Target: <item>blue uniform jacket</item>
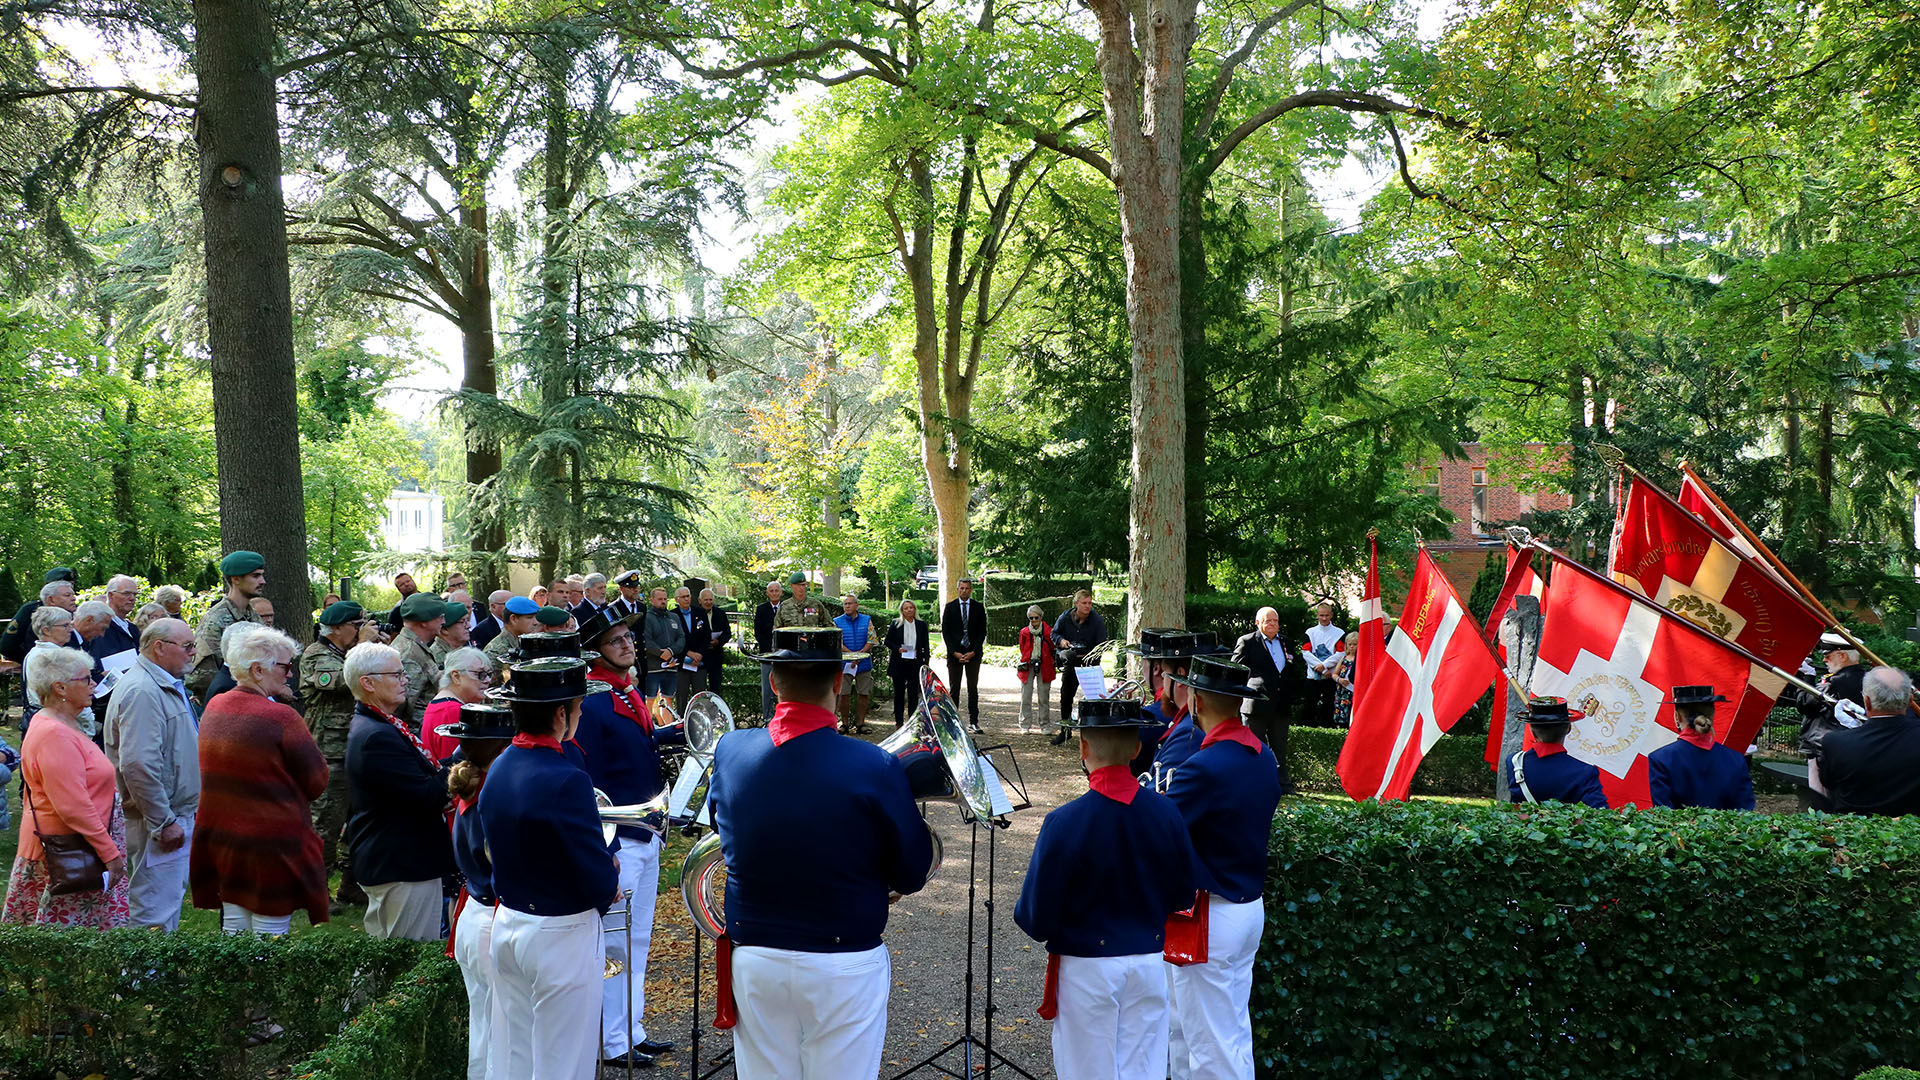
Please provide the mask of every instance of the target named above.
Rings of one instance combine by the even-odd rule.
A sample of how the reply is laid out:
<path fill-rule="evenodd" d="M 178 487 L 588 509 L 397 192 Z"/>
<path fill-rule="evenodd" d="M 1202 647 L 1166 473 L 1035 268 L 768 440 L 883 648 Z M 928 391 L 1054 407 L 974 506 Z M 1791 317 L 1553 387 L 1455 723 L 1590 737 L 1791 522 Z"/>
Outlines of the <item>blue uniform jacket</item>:
<path fill-rule="evenodd" d="M 484 831 L 477 805 L 456 811 L 451 830 L 454 862 L 466 882 L 467 891 L 472 901 L 490 906 L 498 900 L 492 885 L 492 864 L 488 857 Z"/>
<path fill-rule="evenodd" d="M 1184 716 L 1165 733 L 1163 738 L 1155 747 L 1152 763 L 1159 775 L 1163 777 L 1186 762 L 1197 748 L 1201 737 L 1196 723 L 1190 714 Z M 1146 710 L 1165 724 L 1165 715 L 1159 705 L 1149 705 Z"/>
<path fill-rule="evenodd" d="M 1082 957 L 1098 957 L 1158 954 L 1163 950 L 1166 917 L 1192 904 L 1197 883 L 1193 848 L 1180 812 L 1166 796 L 1138 788 L 1131 803 L 1123 803 L 1093 789 L 1048 814 L 1039 834 L 1014 915 L 1016 923 L 1032 938 L 1045 942 L 1049 953 Z"/>
<path fill-rule="evenodd" d="M 606 793 L 614 805 L 628 805 L 645 802 L 657 796 L 664 788 L 660 747 L 685 743 L 681 728 L 644 730 L 612 692 L 589 695 L 582 701 L 581 718 L 573 740 L 584 756 L 585 768 L 595 787 Z M 617 829 L 618 837 L 642 841 L 653 838 L 653 834 L 639 826 L 623 825 Z M 597 668 L 594 677 L 604 677 Z"/>
<path fill-rule="evenodd" d="M 493 888 L 500 903 L 526 914 L 561 917 L 595 909 L 604 914 L 617 897 L 618 877 L 612 855 L 606 849 L 589 777 L 556 748 L 514 745 L 503 752 L 490 769 L 479 800 L 480 823 L 491 859 Z"/>
<path fill-rule="evenodd" d="M 1650 799 L 1655 806 L 1753 810 L 1755 799 L 1750 770 L 1746 757 L 1736 750 L 1719 743 L 1703 748 L 1683 740 L 1678 740 L 1648 755 Z"/>
<path fill-rule="evenodd" d="M 1608 802 L 1601 784 L 1597 767 L 1573 757 L 1564 751 L 1542 756 L 1536 748 L 1525 751 L 1523 764 L 1526 783 L 1536 802 L 1550 802 L 1582 803 L 1598 808 L 1607 808 Z M 1527 801 L 1514 779 L 1512 757 L 1506 764 L 1510 791 L 1510 801 L 1518 803 Z"/>
<path fill-rule="evenodd" d="M 1185 819 L 1199 865 L 1198 886 L 1231 903 L 1247 903 L 1263 895 L 1273 818 L 1281 796 L 1275 757 L 1263 742 L 1257 750 L 1226 738 L 1193 752 L 1178 768 L 1167 794 Z"/>
<path fill-rule="evenodd" d="M 738 730 L 719 741 L 708 798 L 728 869 L 725 902 L 727 931 L 735 944 L 812 952 L 854 952 L 878 947 L 887 920 L 889 891 L 910 895 L 924 885 L 931 861 L 931 843 L 900 763 L 875 745 L 822 728 L 791 738 L 776 748 L 767 729 Z"/>

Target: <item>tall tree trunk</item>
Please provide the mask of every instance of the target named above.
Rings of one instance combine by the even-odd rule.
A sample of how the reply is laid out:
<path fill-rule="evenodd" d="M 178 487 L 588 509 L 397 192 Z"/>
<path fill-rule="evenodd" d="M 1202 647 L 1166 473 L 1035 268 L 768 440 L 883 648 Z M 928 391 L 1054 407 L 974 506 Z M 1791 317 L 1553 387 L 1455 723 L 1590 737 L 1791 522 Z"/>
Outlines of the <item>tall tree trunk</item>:
<path fill-rule="evenodd" d="M 199 0 L 194 6 L 198 114 L 196 128 L 200 159 L 199 198 L 203 219 L 207 315 L 223 548 L 258 550 L 268 566 L 267 593 L 281 612 L 305 612 L 313 605 L 307 567 L 287 244 L 275 80 L 276 42 L 270 6 L 262 0 Z M 309 619 L 290 616 L 283 627 L 300 640 L 310 637 Z"/>
<path fill-rule="evenodd" d="M 1135 54 L 1132 9 L 1120 0 L 1087 0 L 1100 25 L 1095 59 L 1102 79 L 1104 108 L 1113 149 L 1113 178 L 1117 191 L 1127 272 L 1126 304 L 1131 345 L 1130 583 L 1126 632 L 1147 625 L 1183 625 L 1187 548 L 1185 452 L 1187 420 L 1185 409 L 1160 409 L 1162 402 L 1186 402 L 1180 322 L 1180 187 L 1185 78 L 1194 32 L 1194 0 L 1148 0 L 1140 5 L 1140 55 Z"/>
<path fill-rule="evenodd" d="M 1208 423 L 1211 400 L 1207 374 L 1208 348 L 1206 314 L 1200 298 L 1205 292 L 1209 270 L 1204 245 L 1203 220 L 1205 182 L 1200 181 L 1186 184 L 1181 196 L 1180 250 L 1181 294 L 1180 316 L 1185 385 L 1186 441 L 1185 455 L 1186 513 L 1188 545 L 1184 589 L 1190 593 L 1205 593 L 1209 588 L 1207 573 L 1213 545 L 1209 543 L 1205 505 Z"/>
<path fill-rule="evenodd" d="M 470 177 L 460 189 L 458 216 L 465 246 L 461 275 L 462 306 L 458 310 L 463 356 L 462 390 L 491 396 L 497 394 L 496 345 L 490 275 L 490 219 L 485 177 L 477 150 L 463 142 L 455 149 L 462 168 L 482 174 Z M 490 592 L 505 585 L 508 570 L 506 559 L 507 538 L 504 515 L 497 509 L 469 509 L 469 544 L 487 557 L 470 571 L 479 578 L 478 588 Z M 482 439 L 469 430 L 466 451 L 466 482 L 471 488 L 488 482 L 499 473 L 503 461 L 500 447 L 496 441 Z"/>
<path fill-rule="evenodd" d="M 821 349 L 822 365 L 827 374 L 822 387 L 825 398 L 823 444 L 833 446 L 839 434 L 839 399 L 834 377 L 837 371 L 838 349 L 832 330 L 823 332 Z M 840 525 L 840 493 L 837 484 L 827 492 L 821 508 L 823 525 L 836 533 Z M 842 595 L 842 567 L 836 563 L 822 567 L 822 593 L 832 602 Z"/>
<path fill-rule="evenodd" d="M 934 189 L 930 165 L 923 150 L 910 151 L 905 164 L 911 195 L 910 221 L 896 221 L 899 251 L 911 291 L 915 321 L 916 404 L 921 436 L 921 459 L 937 521 L 936 545 L 940 570 L 940 603 L 954 595 L 956 581 L 966 574 L 971 530 L 967 515 L 970 492 L 970 454 L 960 425 L 970 413 L 970 388 L 956 371 L 942 363 L 940 310 L 935 297 L 932 251 Z"/>

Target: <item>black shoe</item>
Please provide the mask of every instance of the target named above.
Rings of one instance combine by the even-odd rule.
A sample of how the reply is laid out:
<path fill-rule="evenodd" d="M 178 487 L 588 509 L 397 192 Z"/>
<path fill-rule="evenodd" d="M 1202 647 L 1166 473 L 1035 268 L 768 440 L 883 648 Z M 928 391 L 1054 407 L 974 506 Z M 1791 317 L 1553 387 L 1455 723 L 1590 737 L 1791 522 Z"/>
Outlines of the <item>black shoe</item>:
<path fill-rule="evenodd" d="M 636 1047 L 632 1055 L 631 1067 L 635 1069 L 649 1069 L 654 1067 L 655 1061 L 652 1055 L 642 1052 Z M 606 1058 L 600 1063 L 604 1066 L 615 1068 L 626 1068 L 629 1064 L 628 1056 L 623 1054 L 615 1057 Z"/>
<path fill-rule="evenodd" d="M 671 1040 L 662 1040 L 648 1039 L 642 1041 L 636 1046 L 636 1050 L 651 1056 L 659 1056 L 672 1051 L 676 1044 Z"/>
<path fill-rule="evenodd" d="M 1049 741 L 1051 745 L 1058 746 L 1063 744 L 1066 740 L 1068 728 L 1062 727 Z"/>

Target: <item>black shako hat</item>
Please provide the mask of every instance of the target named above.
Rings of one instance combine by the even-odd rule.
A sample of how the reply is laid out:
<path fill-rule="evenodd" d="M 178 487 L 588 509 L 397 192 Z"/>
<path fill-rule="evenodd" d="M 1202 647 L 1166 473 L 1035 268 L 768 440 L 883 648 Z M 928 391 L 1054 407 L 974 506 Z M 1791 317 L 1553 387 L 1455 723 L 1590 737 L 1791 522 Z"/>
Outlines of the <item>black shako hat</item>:
<path fill-rule="evenodd" d="M 1570 709 L 1566 699 L 1562 697 L 1529 697 L 1526 723 L 1544 725 L 1569 723 L 1584 718 L 1585 714 L 1578 710 Z"/>
<path fill-rule="evenodd" d="M 1174 628 L 1147 628 L 1141 630 L 1139 642 L 1126 647 L 1125 651 L 1139 655 L 1141 659 L 1149 661 L 1182 660 L 1190 658 L 1194 655 L 1199 636 L 1193 632 Z"/>
<path fill-rule="evenodd" d="M 1705 705 L 1729 701 L 1726 696 L 1715 694 L 1713 687 L 1709 685 L 1687 685 L 1673 687 L 1671 700 L 1662 703 L 1680 706 Z"/>
<path fill-rule="evenodd" d="M 841 632 L 838 627 L 785 627 L 774 629 L 772 636 L 772 649 L 763 654 L 750 655 L 750 659 L 775 663 L 837 663 L 852 659 L 865 659 L 864 654 L 850 654 L 845 652 Z"/>
<path fill-rule="evenodd" d="M 1152 725 L 1153 721 L 1143 716 L 1141 703 L 1136 700 L 1120 698 L 1095 698 L 1080 701 L 1077 719 L 1071 726 L 1076 730 L 1119 729 L 1135 729 Z"/>
<path fill-rule="evenodd" d="M 595 647 L 600 639 L 615 629 L 630 626 L 641 619 L 644 613 L 637 611 L 624 616 L 615 615 L 610 605 L 600 609 L 586 619 L 579 629 L 577 636 L 579 644 L 590 648 Z"/>
<path fill-rule="evenodd" d="M 1264 692 L 1247 685 L 1252 674 L 1247 667 L 1204 653 L 1194 655 L 1188 674 L 1166 674 L 1169 681 L 1185 685 L 1194 690 L 1225 696 L 1247 699 L 1262 697 Z"/>
<path fill-rule="evenodd" d="M 547 656 L 512 665 L 508 685 L 493 693 L 495 700 L 511 702 L 559 703 L 611 690 L 610 684 L 587 678 L 588 664 L 577 657 Z"/>
<path fill-rule="evenodd" d="M 521 635 L 518 640 L 517 658 L 522 662 L 547 657 L 563 657 L 579 659 L 581 651 L 581 639 L 579 634 L 571 631 L 559 632 L 538 632 Z"/>
<path fill-rule="evenodd" d="M 496 702 L 462 703 L 458 722 L 436 726 L 434 730 L 439 736 L 465 739 L 511 740 L 517 733 L 510 707 Z"/>

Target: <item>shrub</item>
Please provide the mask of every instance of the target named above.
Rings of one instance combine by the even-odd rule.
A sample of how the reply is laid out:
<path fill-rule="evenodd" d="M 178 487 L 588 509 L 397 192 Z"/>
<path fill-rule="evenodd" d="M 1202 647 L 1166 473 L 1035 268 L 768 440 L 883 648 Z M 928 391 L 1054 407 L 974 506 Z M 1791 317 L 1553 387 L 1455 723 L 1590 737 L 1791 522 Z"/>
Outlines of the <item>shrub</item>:
<path fill-rule="evenodd" d="M 1920 1080 L 1920 1071 L 1888 1066 L 1882 1066 L 1862 1074 L 1855 1080 Z"/>
<path fill-rule="evenodd" d="M 1261 1075 L 1477 1078 L 1490 1076 L 1717 1080 L 1772 1075 L 1846 1078 L 1887 1059 L 1920 1061 L 1920 991 L 1910 939 L 1920 932 L 1920 831 L 1897 819 L 1762 815 L 1715 811 L 1611 812 L 1573 806 L 1477 807 L 1430 803 L 1330 806 L 1290 799 L 1276 817 L 1266 898 L 1268 922 L 1256 966 L 1251 1012 Z"/>
<path fill-rule="evenodd" d="M 103 933 L 0 926 L 0 1076 L 87 1075 L 212 1078 L 249 1076 L 266 1062 L 287 1062 L 309 1055 L 342 1031 L 379 1023 L 388 1005 L 402 1006 L 412 1015 L 465 1015 L 464 990 L 455 966 L 431 946 L 350 935 L 308 934 L 279 939 L 197 934 L 160 935 L 129 929 Z M 463 1070 L 465 1024 L 448 1022 L 416 1033 L 415 1043 L 390 1047 L 380 1068 L 332 1074 L 342 1077 L 452 1076 Z M 243 1048 L 251 1022 L 259 1014 L 285 1029 L 275 1040 L 250 1053 Z M 435 1071 L 440 1058 L 457 1063 L 451 1072 Z"/>
<path fill-rule="evenodd" d="M 1476 737 L 1444 737 L 1428 751 L 1413 779 L 1411 795 L 1494 796 L 1494 774 L 1484 760 L 1484 740 Z M 1300 791 L 1343 794 L 1335 769 L 1347 730 L 1293 726 L 1288 733 L 1288 776 Z"/>
<path fill-rule="evenodd" d="M 466 1074 L 467 997 L 460 968 L 436 949 L 399 978 L 377 1004 L 356 1016 L 345 1031 L 293 1069 L 294 1080 L 458 1080 Z"/>

